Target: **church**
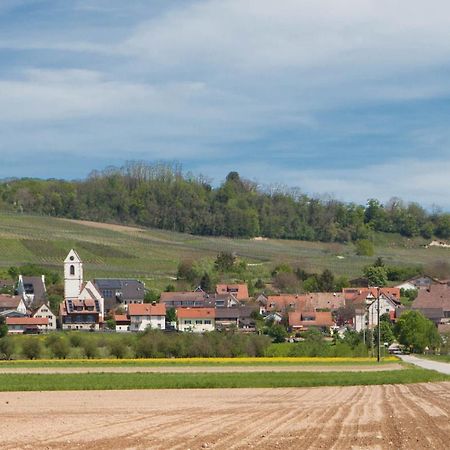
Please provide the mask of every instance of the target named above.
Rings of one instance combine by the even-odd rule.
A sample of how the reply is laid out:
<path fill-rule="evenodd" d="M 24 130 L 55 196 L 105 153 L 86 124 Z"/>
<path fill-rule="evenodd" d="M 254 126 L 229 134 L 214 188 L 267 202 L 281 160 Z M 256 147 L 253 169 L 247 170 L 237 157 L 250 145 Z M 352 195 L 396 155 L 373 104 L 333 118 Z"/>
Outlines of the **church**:
<path fill-rule="evenodd" d="M 79 256 L 76 251 L 71 249 L 64 262 L 64 300 L 61 304 L 59 313 L 61 326 L 63 330 L 76 330 L 97 331 L 102 327 L 105 315 L 104 306 L 104 299 L 99 291 L 91 281 L 84 282 L 83 277 L 83 265 Z"/>

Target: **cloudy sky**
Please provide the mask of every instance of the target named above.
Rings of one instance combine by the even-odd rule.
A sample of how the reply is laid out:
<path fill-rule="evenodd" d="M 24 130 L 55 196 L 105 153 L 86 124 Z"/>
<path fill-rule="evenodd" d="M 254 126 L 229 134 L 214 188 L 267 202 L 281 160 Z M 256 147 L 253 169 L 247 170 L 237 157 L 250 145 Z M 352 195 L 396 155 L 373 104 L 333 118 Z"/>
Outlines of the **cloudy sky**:
<path fill-rule="evenodd" d="M 343 200 L 363 203 L 372 196 L 384 201 L 393 196 L 450 209 L 450 2 L 444 0 L 202 0 L 0 0 L 0 177 L 23 176 L 83 178 L 92 170 L 133 160 L 177 160 L 187 169 L 210 177 L 218 184 L 231 169 L 261 183 L 297 186 L 308 194 L 330 194 Z"/>

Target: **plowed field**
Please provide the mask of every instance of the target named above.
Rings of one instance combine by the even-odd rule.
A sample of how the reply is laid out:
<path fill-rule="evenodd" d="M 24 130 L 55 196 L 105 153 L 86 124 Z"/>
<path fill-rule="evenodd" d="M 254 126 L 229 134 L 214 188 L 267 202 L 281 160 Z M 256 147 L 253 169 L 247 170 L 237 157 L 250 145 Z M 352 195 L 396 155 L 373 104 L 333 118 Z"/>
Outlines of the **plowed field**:
<path fill-rule="evenodd" d="M 246 448 L 315 449 L 322 448 L 345 449 L 401 449 L 447 449 L 450 441 L 450 383 L 436 383 L 400 385 L 281 389 L 148 390 L 140 391 L 22 392 L 0 393 L 1 448 L 43 448 L 116 449 L 121 448 L 156 449 Z"/>

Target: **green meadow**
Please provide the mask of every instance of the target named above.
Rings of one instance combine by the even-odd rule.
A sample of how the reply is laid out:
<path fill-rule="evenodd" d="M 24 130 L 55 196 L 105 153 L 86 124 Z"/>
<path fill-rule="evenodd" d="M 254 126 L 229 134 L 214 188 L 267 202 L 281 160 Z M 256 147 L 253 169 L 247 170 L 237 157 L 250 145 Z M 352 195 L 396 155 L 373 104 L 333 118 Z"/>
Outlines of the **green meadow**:
<path fill-rule="evenodd" d="M 365 385 L 399 384 L 425 382 L 450 381 L 450 377 L 436 372 L 422 369 L 411 368 L 397 371 L 363 372 L 263 372 L 244 373 L 242 372 L 226 373 L 115 373 L 53 374 L 0 374 L 0 391 L 35 391 L 90 390 L 149 389 L 252 388 L 297 387 L 340 386 Z"/>

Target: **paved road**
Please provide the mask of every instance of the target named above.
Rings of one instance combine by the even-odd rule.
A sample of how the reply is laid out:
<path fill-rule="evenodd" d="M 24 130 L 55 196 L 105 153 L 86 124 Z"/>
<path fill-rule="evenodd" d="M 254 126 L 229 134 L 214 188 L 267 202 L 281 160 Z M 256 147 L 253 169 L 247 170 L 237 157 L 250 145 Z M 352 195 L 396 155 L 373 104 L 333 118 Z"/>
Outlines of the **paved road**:
<path fill-rule="evenodd" d="M 439 362 L 431 360 L 419 358 L 411 355 L 397 355 L 405 362 L 410 363 L 426 369 L 433 370 L 449 375 L 450 375 L 450 363 Z"/>

